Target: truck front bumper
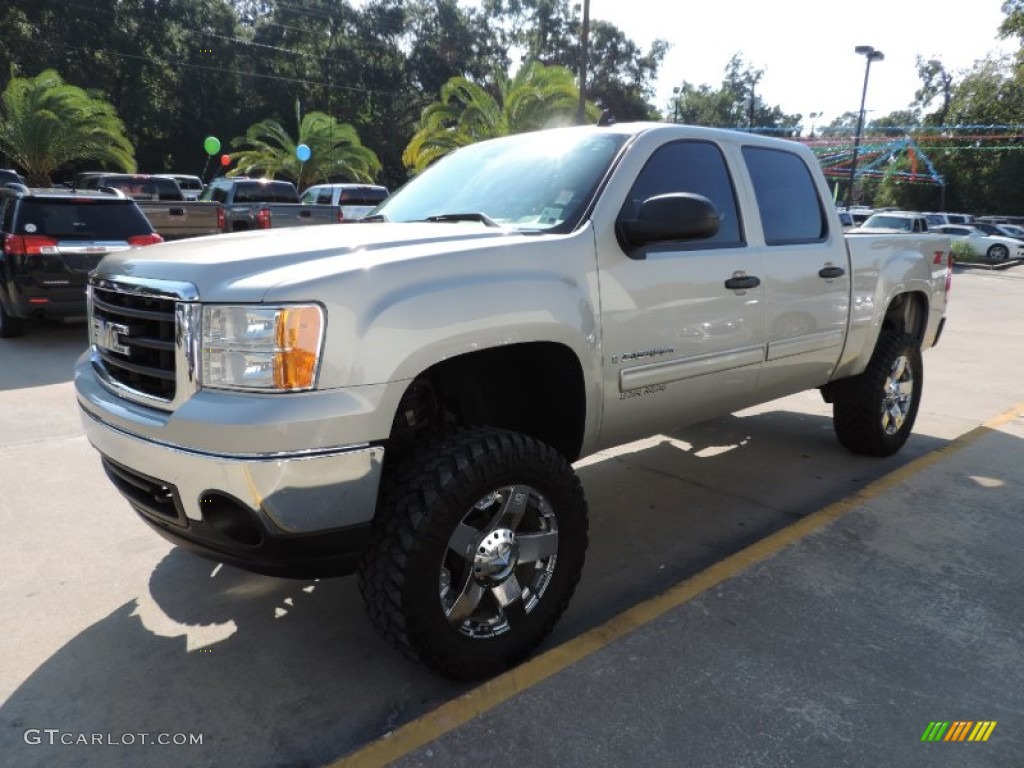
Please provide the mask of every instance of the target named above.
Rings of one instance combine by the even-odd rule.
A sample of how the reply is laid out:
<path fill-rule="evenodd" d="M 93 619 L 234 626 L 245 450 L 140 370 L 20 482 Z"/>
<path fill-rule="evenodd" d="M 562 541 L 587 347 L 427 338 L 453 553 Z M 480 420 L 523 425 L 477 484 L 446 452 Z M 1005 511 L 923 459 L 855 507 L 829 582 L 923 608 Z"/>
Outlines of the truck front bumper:
<path fill-rule="evenodd" d="M 368 542 L 385 448 L 367 443 L 300 451 L 249 453 L 201 450 L 155 439 L 124 426 L 134 412 L 101 386 L 84 358 L 75 372 L 82 424 L 88 440 L 101 454 L 104 470 L 137 513 L 164 537 L 196 553 L 254 571 L 273 575 L 309 578 L 352 572 Z"/>

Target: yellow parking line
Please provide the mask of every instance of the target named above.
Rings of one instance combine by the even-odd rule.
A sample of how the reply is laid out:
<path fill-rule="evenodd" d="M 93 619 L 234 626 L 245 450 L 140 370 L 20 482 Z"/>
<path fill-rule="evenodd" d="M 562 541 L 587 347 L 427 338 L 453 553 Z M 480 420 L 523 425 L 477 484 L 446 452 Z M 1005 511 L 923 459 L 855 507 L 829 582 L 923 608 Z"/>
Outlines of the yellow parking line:
<path fill-rule="evenodd" d="M 776 554 L 786 547 L 811 534 L 909 478 L 968 446 L 1009 421 L 1024 415 L 1024 402 L 953 440 L 945 446 L 918 458 L 871 483 L 855 493 L 799 520 L 679 583 L 660 595 L 634 606 L 605 623 L 557 646 L 427 713 L 346 757 L 332 763 L 324 768 L 367 768 L 386 765 L 483 714 L 642 626 L 647 624 L 730 578 Z"/>

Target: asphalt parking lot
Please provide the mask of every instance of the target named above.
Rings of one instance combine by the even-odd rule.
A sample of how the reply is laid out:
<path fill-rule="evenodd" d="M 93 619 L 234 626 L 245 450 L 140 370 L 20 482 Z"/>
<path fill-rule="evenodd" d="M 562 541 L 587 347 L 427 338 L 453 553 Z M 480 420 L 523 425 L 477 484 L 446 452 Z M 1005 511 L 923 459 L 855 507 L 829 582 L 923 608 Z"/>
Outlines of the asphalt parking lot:
<path fill-rule="evenodd" d="M 1018 766 L 1024 764 L 1024 660 L 1021 488 L 1024 273 L 1020 268 L 999 273 L 963 272 L 955 277 L 947 329 L 939 346 L 925 354 L 925 393 L 915 435 L 901 454 L 883 461 L 851 456 L 832 437 L 828 407 L 812 392 L 591 457 L 577 466 L 591 502 L 592 541 L 580 590 L 542 655 L 511 673 L 477 687 L 442 681 L 402 659 L 378 641 L 363 616 L 353 579 L 296 582 L 259 577 L 189 557 L 149 532 L 109 485 L 80 433 L 69 379 L 71 362 L 84 344 L 83 328 L 46 326 L 0 349 L 0 468 L 4 635 L 0 669 L 0 764 L 15 766 L 220 766 L 421 765 L 487 765 Z M 921 742 L 931 721 L 998 722 L 986 742 Z"/>

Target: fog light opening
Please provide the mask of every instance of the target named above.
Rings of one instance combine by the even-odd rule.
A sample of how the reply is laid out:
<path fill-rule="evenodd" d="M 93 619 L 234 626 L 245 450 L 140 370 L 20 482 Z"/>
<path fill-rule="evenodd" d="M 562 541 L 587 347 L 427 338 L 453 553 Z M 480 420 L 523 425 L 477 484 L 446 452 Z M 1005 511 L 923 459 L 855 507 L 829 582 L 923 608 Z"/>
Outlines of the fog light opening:
<path fill-rule="evenodd" d="M 199 505 L 204 521 L 218 533 L 238 543 L 248 546 L 259 546 L 263 541 L 263 531 L 253 512 L 238 501 L 224 494 L 213 492 L 204 492 L 199 499 Z"/>

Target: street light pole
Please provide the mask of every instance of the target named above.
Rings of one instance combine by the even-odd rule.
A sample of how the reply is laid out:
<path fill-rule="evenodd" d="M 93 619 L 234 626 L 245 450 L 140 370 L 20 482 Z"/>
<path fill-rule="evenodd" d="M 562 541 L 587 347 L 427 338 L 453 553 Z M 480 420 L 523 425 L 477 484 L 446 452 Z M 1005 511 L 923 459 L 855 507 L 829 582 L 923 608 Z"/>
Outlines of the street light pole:
<path fill-rule="evenodd" d="M 866 56 L 866 64 L 861 103 L 859 112 L 852 158 L 848 190 L 846 203 L 848 209 L 852 203 L 857 163 L 858 153 L 863 127 L 867 87 L 872 61 L 884 61 L 884 54 L 871 46 L 856 46 L 855 53 Z"/>

